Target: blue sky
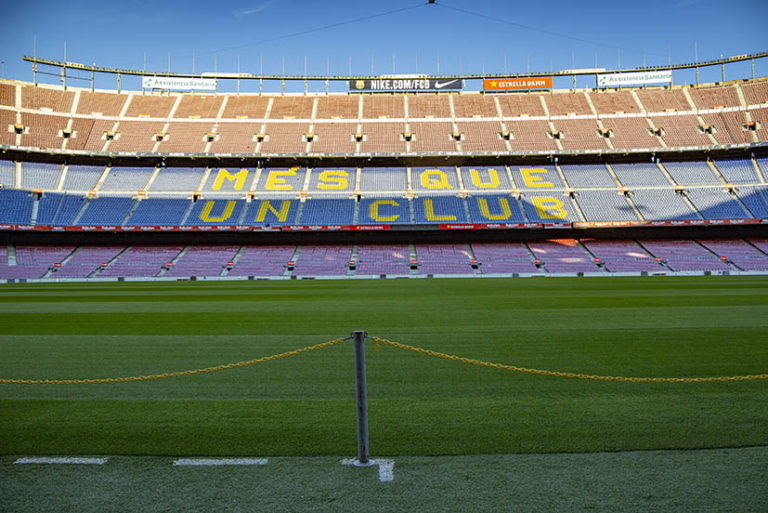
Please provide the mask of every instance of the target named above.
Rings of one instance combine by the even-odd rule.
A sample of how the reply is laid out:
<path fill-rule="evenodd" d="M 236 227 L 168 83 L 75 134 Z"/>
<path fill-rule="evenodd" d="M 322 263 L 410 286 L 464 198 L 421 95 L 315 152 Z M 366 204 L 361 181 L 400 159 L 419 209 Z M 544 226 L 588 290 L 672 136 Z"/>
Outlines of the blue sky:
<path fill-rule="evenodd" d="M 282 73 L 295 74 L 311 74 L 348 74 L 351 65 L 353 74 L 415 73 L 444 74 L 464 73 L 545 71 L 581 67 L 634 67 L 649 64 L 692 62 L 696 48 L 700 60 L 768 50 L 768 2 L 762 0 L 649 0 L 641 2 L 589 2 L 554 0 L 545 2 L 485 0 L 438 0 L 434 6 L 423 0 L 392 0 L 385 2 L 343 0 L 328 2 L 263 0 L 163 2 L 140 0 L 126 0 L 114 2 L 29 0 L 6 2 L 0 22 L 0 57 L 5 78 L 32 80 L 31 65 L 22 61 L 22 55 L 32 54 L 34 41 L 38 57 L 63 60 L 65 44 L 67 61 L 142 70 L 146 53 L 147 70 L 167 71 L 169 56 L 172 71 L 206 71 L 238 71 L 249 72 Z M 749 64 L 729 66 L 726 78 L 742 78 L 752 73 Z M 701 81 L 719 81 L 720 68 L 702 71 Z M 115 77 L 101 77 L 96 87 L 116 88 Z M 695 80 L 692 72 L 675 73 L 676 84 Z M 757 63 L 757 75 L 768 76 L 768 59 Z M 57 83 L 58 77 L 40 75 L 41 82 Z M 138 81 L 124 80 L 124 88 L 139 88 Z M 70 85 L 87 87 L 90 83 L 72 78 Z M 590 86 L 595 81 L 582 78 L 577 86 Z M 302 82 L 288 88 L 303 91 Z M 339 83 L 335 90 L 345 90 L 347 85 Z M 324 91 L 324 83 L 314 87 Z"/>

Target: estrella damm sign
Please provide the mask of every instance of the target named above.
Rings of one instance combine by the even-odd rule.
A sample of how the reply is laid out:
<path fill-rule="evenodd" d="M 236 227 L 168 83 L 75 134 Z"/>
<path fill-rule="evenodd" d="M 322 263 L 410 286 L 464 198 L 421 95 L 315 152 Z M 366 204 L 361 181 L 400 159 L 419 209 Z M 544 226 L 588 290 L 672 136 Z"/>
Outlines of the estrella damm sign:
<path fill-rule="evenodd" d="M 543 77 L 518 77 L 496 78 L 484 78 L 483 85 L 484 90 L 522 90 L 545 89 L 552 89 L 553 85 L 553 76 L 545 76 Z"/>

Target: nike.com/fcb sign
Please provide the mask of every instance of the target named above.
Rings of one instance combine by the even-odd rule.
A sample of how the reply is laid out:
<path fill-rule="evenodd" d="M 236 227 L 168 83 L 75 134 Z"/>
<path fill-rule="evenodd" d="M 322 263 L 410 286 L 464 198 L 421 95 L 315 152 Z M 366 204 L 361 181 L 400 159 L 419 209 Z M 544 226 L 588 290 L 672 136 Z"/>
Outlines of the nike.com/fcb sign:
<path fill-rule="evenodd" d="M 385 79 L 371 79 L 349 80 L 349 90 L 352 92 L 381 92 L 404 91 L 430 91 L 453 90 L 461 90 L 463 86 L 463 79 L 407 78 L 389 78 Z"/>

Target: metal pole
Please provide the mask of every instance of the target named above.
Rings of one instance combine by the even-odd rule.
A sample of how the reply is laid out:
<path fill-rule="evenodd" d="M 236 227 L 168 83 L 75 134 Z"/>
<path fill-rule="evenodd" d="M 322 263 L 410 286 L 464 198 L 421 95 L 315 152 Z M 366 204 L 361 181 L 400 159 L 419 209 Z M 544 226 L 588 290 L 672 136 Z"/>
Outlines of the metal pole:
<path fill-rule="evenodd" d="M 353 462 L 355 466 L 362 467 L 374 465 L 374 462 L 370 460 L 369 455 L 368 423 L 367 414 L 367 397 L 366 382 L 365 359 L 365 348 L 364 344 L 366 335 L 364 331 L 355 331 L 353 333 L 355 360 L 356 382 L 357 424 L 358 444 L 358 459 Z"/>

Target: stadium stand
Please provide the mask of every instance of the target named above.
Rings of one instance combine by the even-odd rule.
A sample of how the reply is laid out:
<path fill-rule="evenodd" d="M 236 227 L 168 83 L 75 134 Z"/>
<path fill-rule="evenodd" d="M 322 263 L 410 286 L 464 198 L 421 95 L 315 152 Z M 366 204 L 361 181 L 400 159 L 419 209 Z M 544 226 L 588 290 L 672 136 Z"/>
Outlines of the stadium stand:
<path fill-rule="evenodd" d="M 21 136 L 21 146 L 37 148 L 45 148 L 60 149 L 64 140 L 60 135 L 61 131 L 66 128 L 67 122 L 67 118 L 62 116 L 44 115 L 25 112 L 21 114 L 21 122 L 26 128 Z"/>
<path fill-rule="evenodd" d="M 412 122 L 408 125 L 413 136 L 410 142 L 410 150 L 416 152 L 457 152 L 457 142 L 454 136 L 453 123 L 447 122 Z"/>
<path fill-rule="evenodd" d="M 634 221 L 638 219 L 631 205 L 628 201 L 625 195 L 614 190 L 581 190 L 576 193 L 575 199 L 580 207 L 586 221 Z"/>
<path fill-rule="evenodd" d="M 368 123 L 362 125 L 362 133 L 363 138 L 360 144 L 360 153 L 404 153 L 407 151 L 406 140 L 403 135 L 406 132 L 404 124 L 397 122 Z"/>
<path fill-rule="evenodd" d="M 170 277 L 213 276 L 220 276 L 226 268 L 229 261 L 232 261 L 240 248 L 237 246 L 190 246 L 178 256 L 164 275 Z"/>
<path fill-rule="evenodd" d="M 335 122 L 333 123 L 316 123 L 314 126 L 313 135 L 310 150 L 311 153 L 356 153 L 356 144 L 355 135 L 357 132 L 357 122 Z"/>
<path fill-rule="evenodd" d="M 511 192 L 512 185 L 508 177 L 506 166 L 497 166 L 493 167 L 487 166 L 472 166 L 470 167 L 461 167 L 460 172 L 464 189 L 468 191 L 501 192 Z"/>
<path fill-rule="evenodd" d="M 459 94 L 452 96 L 455 116 L 457 118 L 495 118 L 499 116 L 493 95 L 471 94 Z"/>
<path fill-rule="evenodd" d="M 188 210 L 191 204 L 190 200 L 184 199 L 165 199 L 149 198 L 143 200 L 138 203 L 125 224 L 129 226 L 140 226 L 181 225 Z"/>
<path fill-rule="evenodd" d="M 541 96 L 547 105 L 550 116 L 585 115 L 593 115 L 584 92 L 559 92 Z"/>
<path fill-rule="evenodd" d="M 715 109 L 726 107 L 739 107 L 741 106 L 735 86 L 731 85 L 726 86 L 706 87 L 696 87 L 688 88 L 687 90 L 698 110 Z"/>
<path fill-rule="evenodd" d="M 447 95 L 432 93 L 426 93 L 424 94 L 408 94 L 404 95 L 408 106 L 408 117 L 412 119 L 415 118 L 452 118 L 450 101 Z"/>
<path fill-rule="evenodd" d="M 5 83 L 0 83 L 0 105 L 7 106 L 15 107 L 16 99 L 16 88 L 14 85 Z"/>
<path fill-rule="evenodd" d="M 113 93 L 99 92 L 81 91 L 76 111 L 79 114 L 98 116 L 105 116 L 118 117 L 129 95 Z"/>
<path fill-rule="evenodd" d="M 368 119 L 401 119 L 405 118 L 404 95 L 386 95 L 366 94 L 360 96 L 363 103 L 363 118 Z"/>
<path fill-rule="evenodd" d="M 316 119 L 357 119 L 359 110 L 360 101 L 360 97 L 356 96 L 327 96 L 318 97 Z"/>
<path fill-rule="evenodd" d="M 21 187 L 24 189 L 37 189 L 56 190 L 61 174 L 61 164 L 41 164 L 37 163 L 23 162 L 21 165 Z"/>
<path fill-rule="evenodd" d="M 700 239 L 698 242 L 721 259 L 725 259 L 742 270 L 749 271 L 768 271 L 768 261 L 765 254 L 758 249 L 753 245 L 743 240 L 738 240 Z"/>
<path fill-rule="evenodd" d="M 723 183 L 719 179 L 709 167 L 706 162 L 698 161 L 692 161 L 688 162 L 664 162 L 663 165 L 678 185 L 706 184 L 718 185 Z"/>
<path fill-rule="evenodd" d="M 16 125 L 16 115 L 14 111 L 8 110 L 0 110 L 0 144 L 11 145 L 15 145 L 17 137 L 15 125 Z M 19 127 L 23 131 L 24 129 L 23 124 Z"/>
<path fill-rule="evenodd" d="M 315 102 L 315 98 L 300 96 L 274 96 L 270 112 L 270 119 L 280 120 L 283 119 L 311 119 L 313 108 Z"/>
<path fill-rule="evenodd" d="M 251 122 L 243 123 L 231 123 L 218 123 L 213 139 L 210 144 L 209 153 L 254 153 L 257 145 L 258 135 L 260 132 L 260 124 Z"/>
<path fill-rule="evenodd" d="M 369 197 L 361 199 L 359 209 L 358 224 L 363 225 L 392 224 L 402 225 L 403 224 L 411 224 L 411 201 L 402 197 L 392 197 L 382 196 L 373 198 Z"/>
<path fill-rule="evenodd" d="M 348 198 L 354 190 L 357 176 L 357 168 L 326 168 L 318 167 L 311 170 L 309 189 L 309 193 L 314 197 L 319 197 L 323 195 L 329 195 L 334 196 L 343 195 Z"/>
<path fill-rule="evenodd" d="M 560 167 L 570 187 L 578 188 L 611 187 L 616 187 L 616 184 L 605 165 L 562 165 Z"/>
<path fill-rule="evenodd" d="M 301 249 L 292 272 L 292 276 L 339 276 L 347 274 L 352 248 L 349 246 L 325 245 L 318 246 L 310 245 L 303 245 Z"/>
<path fill-rule="evenodd" d="M 212 127 L 211 123 L 190 122 L 172 122 L 168 124 L 167 131 L 163 132 L 164 136 L 158 137 L 159 141 L 157 148 L 154 151 L 166 153 L 203 153 L 207 144 L 206 135 L 212 131 Z"/>
<path fill-rule="evenodd" d="M 745 206 L 751 215 L 751 217 L 758 218 L 768 218 L 768 189 L 764 186 L 739 186 L 737 190 L 737 194 L 739 198 Z"/>
<path fill-rule="evenodd" d="M 115 137 L 109 144 L 109 151 L 114 152 L 152 152 L 158 141 L 157 134 L 163 134 L 163 130 L 166 124 L 164 121 L 120 121 L 116 133 Z"/>
<path fill-rule="evenodd" d="M 17 224 L 30 224 L 34 201 L 29 191 L 8 189 L 0 189 L 0 205 L 3 205 L 0 209 L 0 223 Z"/>
<path fill-rule="evenodd" d="M 612 114 L 624 114 L 637 113 L 642 112 L 631 91 L 598 91 L 591 93 L 587 93 L 590 100 L 599 115 Z"/>
<path fill-rule="evenodd" d="M 472 257 L 466 244 L 414 244 L 416 258 L 418 262 L 418 273 L 427 275 L 472 274 L 473 270 L 471 266 L 471 261 Z"/>
<path fill-rule="evenodd" d="M 177 96 L 150 94 L 132 94 L 130 97 L 130 102 L 126 113 L 126 117 L 133 118 L 143 117 L 154 118 L 168 118 L 174 105 L 177 100 Z"/>
<path fill-rule="evenodd" d="M 206 168 L 191 168 L 161 167 L 154 179 L 146 190 L 153 192 L 166 191 L 185 192 L 190 193 L 199 189 L 199 186 L 205 174 Z"/>
<path fill-rule="evenodd" d="M 0 144 L 11 151 L 0 163 L 0 225 L 20 226 L 31 232 L 147 227 L 173 231 L 202 228 L 211 231 L 261 230 L 281 232 L 280 245 L 181 246 L 115 245 L 110 247 L 68 246 L 36 252 L 34 246 L 0 244 L 0 279 L 231 276 L 233 277 L 374 276 L 646 272 L 740 272 L 768 270 L 764 238 L 699 239 L 697 235 L 670 240 L 577 240 L 572 238 L 526 242 L 424 243 L 421 235 L 455 229 L 510 229 L 510 222 L 525 230 L 595 228 L 598 224 L 628 226 L 666 221 L 757 223 L 768 218 L 768 163 L 761 145 L 768 140 L 768 80 L 700 86 L 557 92 L 341 94 L 155 94 L 104 92 L 0 82 Z M 289 232 L 360 229 L 401 231 L 376 243 L 302 244 L 306 239 L 288 239 Z M 168 153 L 246 154 L 235 158 L 217 155 L 163 157 Z M 109 152 L 92 160 L 82 152 Z M 515 152 L 540 153 L 529 160 Z"/>
<path fill-rule="evenodd" d="M 166 266 L 167 262 L 174 260 L 184 248 L 180 246 L 133 246 L 128 248 L 106 267 L 99 272 L 98 277 L 133 277 L 137 278 L 157 276 Z"/>
<path fill-rule="evenodd" d="M 409 245 L 405 244 L 381 245 L 377 244 L 360 244 L 357 251 L 356 270 L 356 275 L 376 275 L 405 276 L 410 275 L 411 271 L 410 266 L 410 249 Z"/>
<path fill-rule="evenodd" d="M 270 97 L 258 95 L 229 95 L 224 109 L 223 116 L 224 119 L 264 119 L 266 116 L 266 111 L 271 101 Z"/>
<path fill-rule="evenodd" d="M 198 118 L 209 119 L 216 118 L 225 97 L 208 94 L 204 95 L 199 94 L 183 95 L 181 100 L 174 114 L 174 118 L 184 119 L 185 118 Z"/>
<path fill-rule="evenodd" d="M 350 225 L 354 224 L 354 211 L 356 203 L 348 199 L 312 199 L 305 201 L 300 222 L 304 225 Z"/>
<path fill-rule="evenodd" d="M 658 262 L 641 246 L 634 241 L 616 241 L 582 240 L 583 245 L 594 257 L 599 259 L 605 270 L 611 272 L 662 272 L 666 269 Z"/>
<path fill-rule="evenodd" d="M 309 132 L 309 121 L 304 122 L 269 122 L 266 126 L 265 138 L 261 145 L 260 149 L 261 153 L 305 153 L 307 144 L 307 135 Z"/>
<path fill-rule="evenodd" d="M 246 246 L 240 251 L 239 256 L 231 269 L 228 273 L 229 276 L 283 276 L 287 269 L 287 265 L 293 256 L 296 250 L 296 246 L 291 245 L 289 246 Z"/>
<path fill-rule="evenodd" d="M 563 239 L 561 240 L 539 241 L 529 242 L 528 246 L 536 258 L 540 259 L 544 268 L 551 273 L 584 272 L 600 272 L 601 270 L 588 255 L 583 249 L 578 241 L 574 239 Z"/>
<path fill-rule="evenodd" d="M 703 246 L 692 240 L 645 240 L 641 243 L 653 256 L 660 257 L 666 266 L 673 271 L 697 271 L 730 270 L 731 268 Z"/>
<path fill-rule="evenodd" d="M 82 226 L 111 225 L 121 225 L 134 205 L 135 200 L 127 197 L 108 197 L 100 197 L 91 199 L 75 224 Z"/>
<path fill-rule="evenodd" d="M 727 183 L 736 184 L 752 184 L 761 182 L 751 160 L 741 159 L 724 159 L 714 162 L 717 168 Z"/>
<path fill-rule="evenodd" d="M 4 187 L 12 187 L 15 185 L 15 181 L 16 165 L 14 161 L 0 160 L 0 184 Z"/>
<path fill-rule="evenodd" d="M 22 108 L 26 109 L 43 110 L 43 109 L 54 112 L 70 113 L 75 95 L 74 91 L 66 91 L 60 88 L 40 86 L 26 85 L 22 87 Z"/>
<path fill-rule="evenodd" d="M 242 215 L 244 215 L 247 207 L 246 201 L 240 200 L 227 199 L 225 200 L 199 200 L 194 203 L 184 224 L 193 226 L 212 225 L 238 225 Z"/>
<path fill-rule="evenodd" d="M 526 220 L 521 209 L 519 201 L 514 197 L 499 195 L 484 195 L 471 196 L 466 199 L 468 205 L 471 221 L 477 223 L 510 222 L 525 222 Z"/>
<path fill-rule="evenodd" d="M 417 224 L 430 224 L 435 223 L 439 224 L 450 223 L 464 223 L 468 221 L 463 199 L 455 196 L 437 196 L 428 198 L 421 197 L 414 199 L 413 203 L 415 222 Z"/>
<path fill-rule="evenodd" d="M 538 273 L 543 271 L 538 268 L 534 262 L 534 258 L 525 245 L 519 242 L 517 243 L 473 243 L 472 248 L 475 256 L 479 262 L 482 274 Z"/>
<path fill-rule="evenodd" d="M 246 225 L 261 226 L 274 226 L 293 225 L 297 224 L 297 217 L 299 212 L 300 204 L 298 200 L 272 198 L 268 199 L 255 200 L 250 203 L 242 224 Z M 237 224 L 232 221 L 224 224 Z"/>
<path fill-rule="evenodd" d="M 132 193 L 139 190 L 144 190 L 150 178 L 155 171 L 155 168 L 117 167 L 112 167 L 100 187 L 98 191 L 116 191 Z"/>
<path fill-rule="evenodd" d="M 697 214 L 686 200 L 684 196 L 671 189 L 632 189 L 631 198 L 645 220 L 669 220 L 674 219 L 685 220 L 700 219 Z"/>
<path fill-rule="evenodd" d="M 489 151 L 502 152 L 506 151 L 506 145 L 502 135 L 503 131 L 500 122 L 483 122 L 479 121 L 465 122 L 457 122 L 461 138 L 460 142 L 462 151 L 479 153 Z"/>
<path fill-rule="evenodd" d="M 95 247 L 81 247 L 75 250 L 69 258 L 59 268 L 53 268 L 52 277 L 57 278 L 85 278 L 92 275 L 102 268 L 102 264 L 107 264 L 118 254 L 126 249 L 124 246 L 115 247 L 105 246 L 99 246 Z"/>
<path fill-rule="evenodd" d="M 82 208 L 86 201 L 84 197 L 79 195 L 75 195 L 51 193 L 45 193 L 39 200 L 37 215 L 34 224 L 46 226 L 71 226 L 76 215 Z"/>
<path fill-rule="evenodd" d="M 641 187 L 670 186 L 670 181 L 660 169 L 655 164 L 647 163 L 616 163 L 611 166 L 614 172 L 622 185 L 628 187 Z"/>
<path fill-rule="evenodd" d="M 666 112 L 675 111 L 682 112 L 694 110 L 688 102 L 682 89 L 640 89 L 635 91 L 646 112 Z"/>

